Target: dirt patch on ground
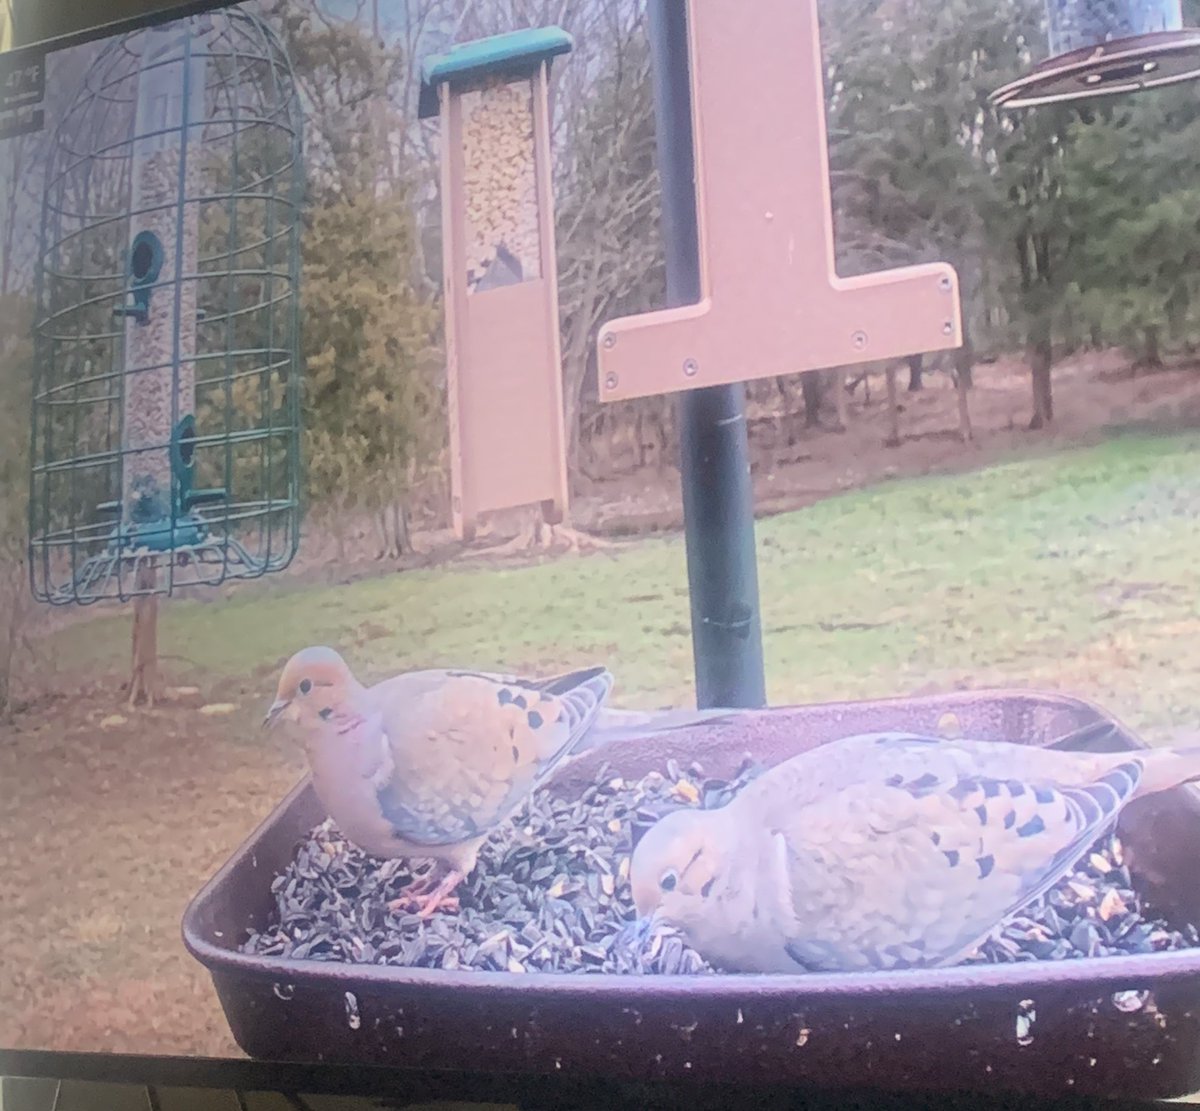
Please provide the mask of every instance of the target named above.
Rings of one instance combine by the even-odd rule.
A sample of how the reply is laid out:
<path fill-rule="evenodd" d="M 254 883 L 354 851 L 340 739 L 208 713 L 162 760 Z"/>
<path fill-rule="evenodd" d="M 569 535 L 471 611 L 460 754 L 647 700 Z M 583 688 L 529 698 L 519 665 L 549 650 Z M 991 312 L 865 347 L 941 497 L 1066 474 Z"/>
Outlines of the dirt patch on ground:
<path fill-rule="evenodd" d="M 255 726 L 256 707 L 247 706 L 219 719 L 198 713 L 199 700 L 188 698 L 134 714 L 123 708 L 115 675 L 22 714 L 0 732 L 0 781 L 4 786 L 4 826 L 15 845 L 0 873 L 0 952 L 0 1044 L 13 1048 L 221 1054 L 237 1053 L 206 972 L 181 946 L 179 924 L 186 903 L 303 773 L 298 754 L 263 736 Z"/>

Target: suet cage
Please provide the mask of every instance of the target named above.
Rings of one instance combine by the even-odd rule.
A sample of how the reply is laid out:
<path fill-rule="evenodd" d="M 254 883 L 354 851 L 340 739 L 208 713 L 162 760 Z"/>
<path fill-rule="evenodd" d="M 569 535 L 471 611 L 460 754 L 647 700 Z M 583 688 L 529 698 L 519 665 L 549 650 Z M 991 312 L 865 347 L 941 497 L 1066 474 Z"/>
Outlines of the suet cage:
<path fill-rule="evenodd" d="M 49 141 L 40 226 L 31 453 L 30 541 L 33 594 L 40 600 L 63 605 L 171 593 L 183 587 L 256 577 L 286 567 L 297 549 L 300 512 L 298 304 L 300 209 L 303 186 L 301 108 L 286 53 L 273 31 L 248 11 L 229 9 L 143 29 L 111 41 L 92 63 Z"/>

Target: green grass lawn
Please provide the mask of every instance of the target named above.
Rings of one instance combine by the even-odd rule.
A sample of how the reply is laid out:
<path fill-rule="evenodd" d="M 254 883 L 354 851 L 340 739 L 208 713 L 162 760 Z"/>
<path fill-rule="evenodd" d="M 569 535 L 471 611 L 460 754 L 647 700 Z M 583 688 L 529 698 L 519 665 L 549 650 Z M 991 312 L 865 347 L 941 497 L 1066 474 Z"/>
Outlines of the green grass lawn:
<path fill-rule="evenodd" d="M 1149 737 L 1195 724 L 1200 670 L 1200 593 L 1196 563 L 1200 518 L 1200 433 L 1167 437 L 1123 437 L 1090 449 L 1005 464 L 975 474 L 890 482 L 759 522 L 760 577 L 769 695 L 774 703 L 902 694 L 965 685 L 1017 684 L 1059 689 L 1097 700 Z M 190 662 L 170 664 L 175 675 L 257 698 L 269 686 L 276 662 L 300 646 L 318 641 L 340 647 L 364 679 L 409 667 L 447 665 L 511 668 L 541 673 L 601 660 L 617 673 L 617 701 L 634 707 L 686 703 L 691 700 L 691 643 L 682 538 L 638 542 L 623 550 L 517 568 L 457 567 L 395 574 L 342 586 L 312 587 L 282 577 L 223 601 L 174 601 L 162 609 L 159 650 Z M 126 656 L 130 626 L 126 614 L 57 635 L 53 652 L 65 664 L 89 669 Z"/>

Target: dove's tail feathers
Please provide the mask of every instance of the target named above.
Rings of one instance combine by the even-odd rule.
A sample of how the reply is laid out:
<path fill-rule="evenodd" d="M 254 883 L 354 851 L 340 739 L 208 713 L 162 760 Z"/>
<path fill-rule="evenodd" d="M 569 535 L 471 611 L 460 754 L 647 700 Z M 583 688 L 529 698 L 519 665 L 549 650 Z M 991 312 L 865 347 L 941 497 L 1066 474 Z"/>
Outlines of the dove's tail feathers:
<path fill-rule="evenodd" d="M 588 748 L 621 740 L 645 738 L 660 733 L 733 719 L 740 711 L 727 709 L 693 710 L 680 709 L 660 711 L 638 711 L 605 708 L 601 710 L 591 731 L 583 744 Z"/>
<path fill-rule="evenodd" d="M 1105 742 L 1119 735 L 1119 729 L 1115 722 L 1102 719 L 1057 737 L 1044 746 L 1047 749 L 1059 749 L 1071 751 L 1112 751 Z"/>
<path fill-rule="evenodd" d="M 580 688 L 588 689 L 596 698 L 598 702 L 603 702 L 613 686 L 613 677 L 609 671 L 601 665 L 566 673 L 533 683 L 533 688 L 549 694 L 564 696 Z"/>
<path fill-rule="evenodd" d="M 1171 789 L 1184 784 L 1200 781 L 1200 747 L 1191 746 L 1183 748 L 1151 750 L 1138 754 L 1144 768 L 1137 795 L 1141 796 Z"/>
<path fill-rule="evenodd" d="M 554 677 L 537 684 L 536 688 L 557 698 L 566 711 L 571 740 L 567 747 L 575 747 L 591 730 L 613 685 L 613 676 L 604 667 L 593 667 Z"/>

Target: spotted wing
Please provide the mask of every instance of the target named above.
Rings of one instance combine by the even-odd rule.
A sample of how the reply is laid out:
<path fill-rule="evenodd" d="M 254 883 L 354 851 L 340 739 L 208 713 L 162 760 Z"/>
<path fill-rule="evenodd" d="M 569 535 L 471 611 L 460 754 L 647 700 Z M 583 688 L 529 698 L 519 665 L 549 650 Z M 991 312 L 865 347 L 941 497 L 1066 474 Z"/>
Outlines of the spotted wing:
<path fill-rule="evenodd" d="M 793 916 L 794 930 L 786 949 L 805 968 L 890 968 L 953 963 L 975 947 L 996 925 L 1042 894 L 1069 872 L 1089 846 L 1112 824 L 1142 777 L 1142 764 L 1135 756 L 1082 784 L 973 772 L 966 746 L 929 747 L 926 739 L 894 736 L 877 744 L 873 765 L 856 776 L 842 775 L 840 785 L 820 800 L 810 800 L 775 830 L 774 853 L 767 861 L 786 893 L 784 910 Z"/>
<path fill-rule="evenodd" d="M 477 672 L 428 672 L 405 676 L 406 683 L 379 693 L 394 766 L 392 776 L 377 792 L 378 805 L 400 839 L 419 845 L 449 845 L 487 834 L 519 805 L 586 735 L 610 690 L 613 679 L 605 669 L 596 667 L 540 681 L 519 679 Z"/>

